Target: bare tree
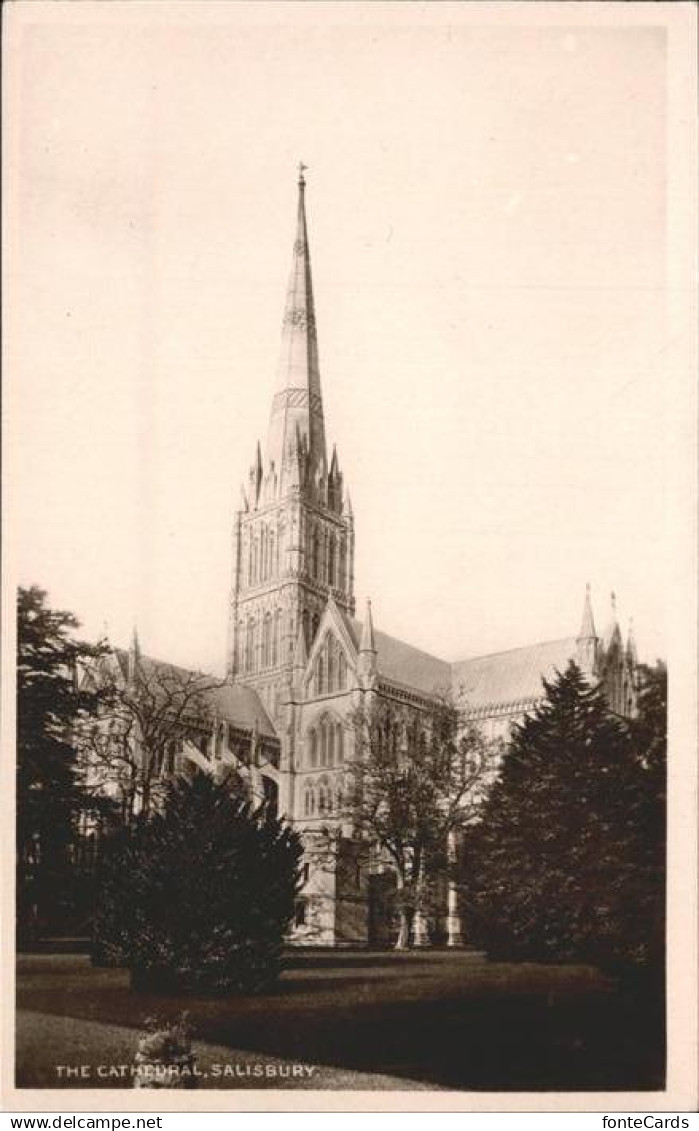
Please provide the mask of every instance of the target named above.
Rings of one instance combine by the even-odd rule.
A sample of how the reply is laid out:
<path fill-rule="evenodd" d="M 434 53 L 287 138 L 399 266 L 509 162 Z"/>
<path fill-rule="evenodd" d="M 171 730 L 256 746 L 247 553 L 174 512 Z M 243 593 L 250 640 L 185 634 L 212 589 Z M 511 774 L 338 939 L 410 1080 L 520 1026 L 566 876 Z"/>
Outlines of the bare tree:
<path fill-rule="evenodd" d="M 390 702 L 376 697 L 368 707 L 361 707 L 354 713 L 355 757 L 347 766 L 344 806 L 356 834 L 369 840 L 390 863 L 396 877 L 399 926 L 396 948 L 401 949 L 411 946 L 416 915 L 425 916 L 437 877 L 454 869 L 449 850 L 455 835 L 474 820 L 482 803 L 498 757 L 498 751 L 485 740 L 478 727 L 466 721 L 453 700 L 443 696 L 422 711 L 414 710 L 402 717 Z"/>
<path fill-rule="evenodd" d="M 204 750 L 215 722 L 215 713 L 209 696 L 224 684 L 208 676 L 130 654 L 127 673 L 122 671 L 115 654 L 86 673 L 85 679 L 101 688 L 101 708 L 98 716 L 80 729 L 75 739 L 81 752 L 89 788 L 96 794 L 109 794 L 117 800 L 122 821 L 129 826 L 137 813 L 147 816 L 175 768 L 177 757 L 187 744 L 199 745 Z"/>

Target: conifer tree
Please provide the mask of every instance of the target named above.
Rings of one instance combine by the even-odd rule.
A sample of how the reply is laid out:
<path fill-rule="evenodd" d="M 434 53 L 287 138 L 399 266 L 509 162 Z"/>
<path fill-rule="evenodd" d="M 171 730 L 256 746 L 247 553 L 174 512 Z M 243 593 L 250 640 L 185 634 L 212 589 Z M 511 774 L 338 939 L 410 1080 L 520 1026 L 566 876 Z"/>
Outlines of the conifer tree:
<path fill-rule="evenodd" d="M 18 590 L 17 689 L 17 901 L 19 937 L 24 938 L 43 928 L 60 929 L 62 916 L 70 913 L 70 906 L 77 894 L 74 890 L 76 875 L 71 866 L 70 851 L 77 838 L 80 815 L 104 805 L 87 794 L 79 765 L 73 735 L 80 720 L 93 717 L 99 706 L 100 693 L 79 688 L 76 676 L 78 665 L 101 656 L 104 647 L 77 641 L 74 634 L 79 625 L 73 613 L 49 608 L 46 592 L 36 586 Z"/>
<path fill-rule="evenodd" d="M 191 779 L 179 777 L 169 786 L 163 806 L 135 829 L 120 832 L 121 846 L 105 857 L 101 879 L 101 898 L 95 922 L 95 949 L 98 960 L 123 962 L 131 968 L 135 985 L 146 990 L 221 993 L 259 991 L 279 973 L 283 938 L 293 914 L 302 850 L 298 836 L 265 806 L 255 809 L 231 793 L 230 784 L 197 771 Z"/>
<path fill-rule="evenodd" d="M 504 756 L 500 776 L 491 790 L 480 821 L 467 835 L 464 865 L 471 939 L 485 945 L 492 956 L 538 960 L 582 960 L 607 964 L 648 961 L 650 952 L 647 907 L 656 907 L 663 860 L 658 861 L 658 833 L 650 830 L 658 815 L 657 783 L 640 753 L 633 726 L 611 714 L 600 690 L 588 686 L 579 669 L 572 662 L 566 671 L 546 686 L 546 700 L 516 728 Z"/>

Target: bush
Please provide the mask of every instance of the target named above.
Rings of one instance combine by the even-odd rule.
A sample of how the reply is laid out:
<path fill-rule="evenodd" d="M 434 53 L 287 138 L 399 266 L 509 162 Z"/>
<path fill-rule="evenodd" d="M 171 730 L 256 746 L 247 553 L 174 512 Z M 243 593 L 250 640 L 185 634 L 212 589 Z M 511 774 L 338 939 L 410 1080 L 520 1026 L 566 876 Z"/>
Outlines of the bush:
<path fill-rule="evenodd" d="M 94 925 L 93 960 L 101 964 L 125 964 L 131 969 L 133 988 L 159 992 L 196 992 L 216 994 L 259 991 L 273 981 L 280 971 L 283 937 L 293 913 L 301 851 L 298 836 L 264 807 L 254 810 L 247 802 L 232 796 L 227 785 L 198 772 L 192 780 L 178 779 L 168 790 L 163 810 L 108 851 L 102 868 L 100 897 Z"/>

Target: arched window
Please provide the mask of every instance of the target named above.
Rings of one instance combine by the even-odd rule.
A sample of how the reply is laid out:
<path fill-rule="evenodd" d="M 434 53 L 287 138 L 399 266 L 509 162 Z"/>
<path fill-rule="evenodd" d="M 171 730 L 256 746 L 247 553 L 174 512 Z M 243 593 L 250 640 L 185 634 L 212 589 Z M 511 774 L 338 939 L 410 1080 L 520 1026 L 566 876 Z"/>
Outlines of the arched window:
<path fill-rule="evenodd" d="M 319 570 L 320 550 L 319 537 L 317 529 L 314 529 L 312 537 L 312 569 L 311 571 L 314 578 L 319 579 Z"/>
<path fill-rule="evenodd" d="M 334 535 L 330 534 L 328 541 L 327 574 L 327 581 L 330 586 L 335 586 L 335 556 L 336 552 Z"/>
<path fill-rule="evenodd" d="M 309 743 L 309 765 L 314 768 L 318 765 L 318 737 L 316 729 L 310 730 L 308 735 Z"/>
<path fill-rule="evenodd" d="M 308 785 L 305 790 L 304 799 L 304 815 L 307 817 L 312 817 L 315 813 L 315 793 L 312 785 Z"/>
<path fill-rule="evenodd" d="M 335 750 L 335 727 L 333 724 L 329 724 L 327 730 L 327 766 L 334 766 Z"/>
<path fill-rule="evenodd" d="M 256 534 L 253 540 L 252 563 L 252 580 L 253 584 L 257 582 L 258 578 L 259 564 L 259 540 Z"/>
<path fill-rule="evenodd" d="M 328 638 L 325 645 L 327 656 L 327 690 L 331 693 L 335 688 L 335 674 L 336 670 L 335 663 L 335 643 L 333 638 Z"/>
<path fill-rule="evenodd" d="M 268 576 L 276 576 L 275 538 L 274 531 L 270 531 L 269 538 L 268 570 Z"/>
<path fill-rule="evenodd" d="M 337 760 L 338 764 L 342 764 L 344 760 L 344 730 L 342 724 L 338 722 L 336 730 L 336 738 Z"/>
<path fill-rule="evenodd" d="M 319 815 L 332 812 L 333 803 L 331 787 L 326 779 L 321 779 L 318 788 L 318 811 Z"/>
<path fill-rule="evenodd" d="M 327 766 L 327 723 L 325 719 L 323 719 L 320 726 L 320 766 Z"/>
<path fill-rule="evenodd" d="M 305 644 L 307 649 L 310 647 L 311 640 L 310 635 L 310 623 L 309 612 L 305 609 L 302 614 L 302 621 Z"/>
<path fill-rule="evenodd" d="M 339 648 L 338 667 L 338 687 L 340 690 L 344 690 L 346 686 L 347 674 L 347 666 L 346 657 L 343 649 Z"/>
<path fill-rule="evenodd" d="M 341 538 L 340 542 L 339 561 L 339 574 L 338 585 L 341 590 L 345 591 L 347 587 L 346 553 L 345 540 Z"/>
<path fill-rule="evenodd" d="M 311 641 L 314 640 L 318 630 L 319 624 L 319 618 L 318 614 L 314 614 L 312 618 L 311 625 L 312 636 L 311 637 Z"/>
<path fill-rule="evenodd" d="M 272 618 L 268 612 L 264 619 L 262 648 L 263 656 L 263 667 L 270 667 L 272 660 Z"/>
<path fill-rule="evenodd" d="M 254 621 L 252 618 L 247 621 L 246 631 L 245 654 L 245 670 L 249 672 L 253 671 L 254 653 Z"/>
<path fill-rule="evenodd" d="M 272 663 L 274 667 L 280 662 L 281 646 L 281 625 L 282 615 L 281 610 L 278 609 L 275 614 L 272 647 Z"/>
<path fill-rule="evenodd" d="M 318 656 L 317 663 L 316 692 L 319 696 L 325 693 L 325 659 L 322 653 Z"/>

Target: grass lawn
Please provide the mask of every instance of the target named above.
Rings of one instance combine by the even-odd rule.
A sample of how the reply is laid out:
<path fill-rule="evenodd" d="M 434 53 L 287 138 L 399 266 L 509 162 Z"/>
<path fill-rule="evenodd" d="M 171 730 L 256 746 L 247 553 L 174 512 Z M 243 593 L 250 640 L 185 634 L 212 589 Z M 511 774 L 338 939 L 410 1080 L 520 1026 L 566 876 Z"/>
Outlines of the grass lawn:
<path fill-rule="evenodd" d="M 19 1029 L 17 1086 L 55 1087 L 57 1064 L 130 1064 L 137 1031 L 146 1015 L 172 1016 L 189 1009 L 201 1064 L 312 1065 L 315 1074 L 303 1086 L 330 1088 L 416 1087 L 483 1090 L 639 1090 L 664 1086 L 663 1010 L 642 996 L 622 993 L 590 967 L 489 964 L 466 953 L 425 951 L 406 955 L 332 952 L 292 955 L 276 989 L 263 995 L 218 999 L 157 997 L 131 992 L 127 971 L 93 969 L 85 955 L 28 955 L 18 958 L 17 1006 L 24 1012 Z M 199 1082 L 202 1087 L 260 1087 L 260 1079 L 208 1075 Z M 267 1087 L 302 1086 L 291 1078 L 269 1077 Z M 108 1080 L 105 1086 L 130 1086 L 130 1081 Z M 87 1077 L 81 1086 L 96 1087 L 96 1079 Z"/>

